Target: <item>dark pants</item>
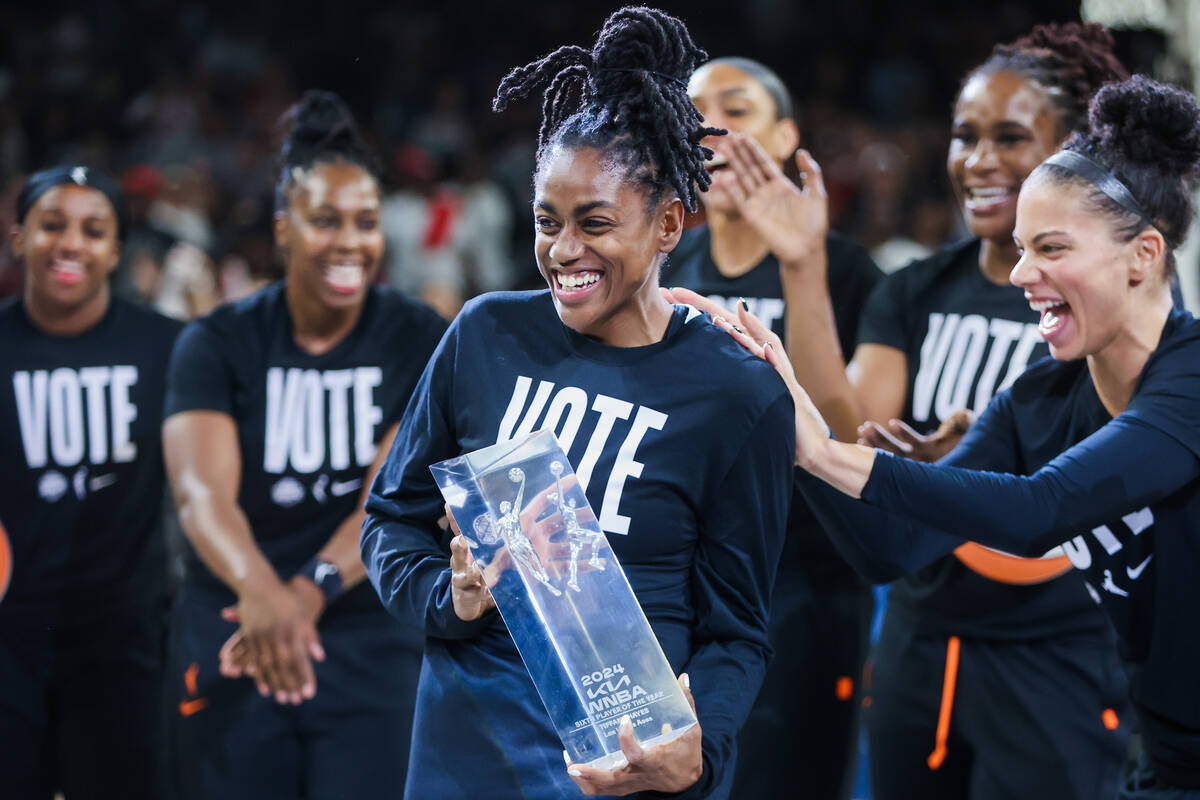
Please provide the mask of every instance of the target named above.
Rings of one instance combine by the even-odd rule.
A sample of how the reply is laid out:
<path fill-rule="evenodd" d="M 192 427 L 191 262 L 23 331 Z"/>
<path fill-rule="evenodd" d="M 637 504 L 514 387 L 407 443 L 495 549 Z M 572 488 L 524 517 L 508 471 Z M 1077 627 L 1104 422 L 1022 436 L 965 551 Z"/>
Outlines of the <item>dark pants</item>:
<path fill-rule="evenodd" d="M 59 790 L 72 800 L 160 800 L 164 795 L 162 685 L 164 623 L 162 607 L 141 605 L 133 610 L 110 611 L 93 624 L 66 631 L 48 626 L 22 627 L 0 619 L 0 795 L 9 800 L 48 800 Z"/>
<path fill-rule="evenodd" d="M 401 798 L 405 779 L 421 647 L 413 632 L 404 629 L 382 611 L 343 616 L 317 626 L 327 660 L 314 664 L 317 683 L 316 697 L 297 706 L 284 706 L 258 694 L 251 679 L 226 679 L 217 672 L 219 649 L 236 628 L 220 619 L 217 609 L 180 599 L 172 621 L 168 689 L 172 712 L 172 780 L 175 797 L 185 800 L 273 800 L 344 800 Z"/>
<path fill-rule="evenodd" d="M 871 700 L 866 722 L 870 740 L 871 776 L 875 800 L 1012 800 L 1092 800 L 1114 796 L 1134 721 L 1125 677 L 1109 637 L 1102 633 L 1030 642 L 961 639 L 955 689 L 950 707 L 944 758 L 935 770 L 929 759 L 935 748 L 939 717 L 945 715 L 943 696 L 948 650 L 948 638 L 917 635 L 889 615 L 873 660 Z"/>
<path fill-rule="evenodd" d="M 773 592 L 769 632 L 774 654 L 755 704 L 738 738 L 738 756 L 732 798 L 764 798 L 802 796 L 816 800 L 835 800 L 848 796 L 856 742 L 862 666 L 866 656 L 873 599 L 870 588 L 850 580 L 841 585 L 820 585 L 801 574 L 780 572 Z"/>
<path fill-rule="evenodd" d="M 1185 789 L 1169 786 L 1161 782 L 1142 754 L 1141 762 L 1127 777 L 1116 796 L 1117 800 L 1200 800 L 1200 789 Z"/>

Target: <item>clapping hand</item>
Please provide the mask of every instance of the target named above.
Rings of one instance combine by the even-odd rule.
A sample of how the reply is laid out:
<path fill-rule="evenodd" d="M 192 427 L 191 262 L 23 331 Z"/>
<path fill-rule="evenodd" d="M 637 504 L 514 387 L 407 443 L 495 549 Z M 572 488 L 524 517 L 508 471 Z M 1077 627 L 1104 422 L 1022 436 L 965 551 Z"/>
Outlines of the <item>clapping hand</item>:
<path fill-rule="evenodd" d="M 226 621 L 240 623 L 240 627 L 223 645 L 219 654 L 219 672 L 229 678 L 252 677 L 263 697 L 273 696 L 278 703 L 295 705 L 316 695 L 316 680 L 312 661 L 324 661 L 325 655 L 315 624 L 323 608 L 324 599 L 320 589 L 305 578 L 297 577 L 285 584 L 276 580 L 268 585 L 260 585 L 242 595 L 237 605 L 222 609 L 221 614 Z"/>
<path fill-rule="evenodd" d="M 804 182 L 803 188 L 796 186 L 753 137 L 731 132 L 720 145 L 721 154 L 727 158 L 727 168 L 717 172 L 714 178 L 732 199 L 740 214 L 760 235 L 770 250 L 784 266 L 801 263 L 817 248 L 824 248 L 829 224 L 827 196 L 819 166 L 806 150 L 797 151 L 795 158 Z"/>

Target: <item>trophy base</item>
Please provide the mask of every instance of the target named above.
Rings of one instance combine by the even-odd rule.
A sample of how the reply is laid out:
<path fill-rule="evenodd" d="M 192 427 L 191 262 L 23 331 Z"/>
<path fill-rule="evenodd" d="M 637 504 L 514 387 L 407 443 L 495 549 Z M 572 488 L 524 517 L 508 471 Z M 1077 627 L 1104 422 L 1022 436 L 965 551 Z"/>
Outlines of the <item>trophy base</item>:
<path fill-rule="evenodd" d="M 615 770 L 626 766 L 628 762 L 623 752 L 619 750 L 586 763 L 587 767 L 606 770 Z M 644 741 L 639 740 L 639 744 L 645 749 L 664 744 L 678 738 L 696 724 L 694 722 L 687 725 L 656 736 Z"/>

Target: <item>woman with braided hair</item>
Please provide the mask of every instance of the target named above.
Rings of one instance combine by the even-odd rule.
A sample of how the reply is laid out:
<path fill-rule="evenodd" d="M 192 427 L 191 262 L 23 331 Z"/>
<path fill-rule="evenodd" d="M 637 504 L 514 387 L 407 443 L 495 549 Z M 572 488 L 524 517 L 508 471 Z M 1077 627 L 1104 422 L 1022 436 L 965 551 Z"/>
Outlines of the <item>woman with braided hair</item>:
<path fill-rule="evenodd" d="M 591 50 L 567 46 L 507 76 L 499 88 L 496 109 L 542 89 L 544 114 L 534 181 L 535 257 L 549 290 L 486 295 L 467 305 L 438 347 L 368 500 L 361 547 L 368 575 L 392 614 L 422 624 L 426 639 L 407 788 L 410 797 L 497 797 L 558 798 L 651 791 L 689 798 L 729 798 L 738 731 L 757 693 L 766 665 L 768 599 L 783 540 L 792 480 L 792 441 L 774 426 L 791 427 L 793 408 L 784 385 L 687 306 L 672 306 L 658 291 L 658 270 L 682 234 L 684 213 L 709 183 L 701 139 L 709 133 L 687 95 L 686 79 L 704 57 L 680 21 L 656 10 L 631 6 L 608 18 Z M 644 749 L 630 717 L 620 720 L 619 738 L 628 764 L 612 771 L 564 763 L 560 741 L 461 535 L 444 538 L 436 525 L 444 507 L 427 465 L 538 429 L 554 429 L 569 459 L 688 698 L 693 696 L 699 724 L 668 743 Z M 563 586 L 570 571 L 563 558 L 543 558 L 547 571 Z"/>

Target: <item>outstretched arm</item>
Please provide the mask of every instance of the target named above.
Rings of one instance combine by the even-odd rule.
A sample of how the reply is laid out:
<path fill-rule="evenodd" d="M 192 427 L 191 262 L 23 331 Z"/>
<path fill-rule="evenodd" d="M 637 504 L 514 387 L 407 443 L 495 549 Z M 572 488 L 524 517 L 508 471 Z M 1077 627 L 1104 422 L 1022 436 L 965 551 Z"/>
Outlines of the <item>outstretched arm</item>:
<path fill-rule="evenodd" d="M 1020 555 L 1037 556 L 1081 532 L 1157 502 L 1200 477 L 1200 459 L 1175 438 L 1142 421 L 1121 415 L 1029 476 L 1006 475 L 910 461 L 880 454 L 862 495 L 871 504 L 927 525 L 938 525 L 964 538 Z"/>
<path fill-rule="evenodd" d="M 1029 476 L 983 472 L 939 464 L 924 464 L 830 439 L 822 429 L 820 417 L 786 361 L 778 355 L 779 338 L 745 310 L 739 308 L 737 331 L 727 319 L 716 322 L 748 349 L 772 363 L 788 385 L 796 402 L 797 465 L 844 493 L 964 541 L 974 541 L 1021 555 L 1037 556 L 1086 529 L 1161 500 L 1200 476 L 1200 458 L 1177 436 L 1165 432 L 1172 419 L 1197 419 L 1197 394 L 1172 385 L 1161 393 L 1145 384 L 1130 409 Z M 1190 370 L 1188 387 L 1195 383 L 1194 367 Z M 1149 419 L 1165 420 L 1162 427 L 1149 423 Z"/>

